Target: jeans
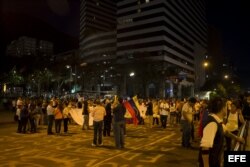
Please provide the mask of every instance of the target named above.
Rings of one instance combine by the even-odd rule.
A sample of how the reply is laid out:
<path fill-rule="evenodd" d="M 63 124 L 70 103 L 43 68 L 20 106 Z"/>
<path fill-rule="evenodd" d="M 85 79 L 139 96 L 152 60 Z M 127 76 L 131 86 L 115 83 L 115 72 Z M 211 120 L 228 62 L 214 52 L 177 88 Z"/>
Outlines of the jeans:
<path fill-rule="evenodd" d="M 59 134 L 61 130 L 61 125 L 62 119 L 55 119 L 55 130 L 57 134 Z"/>
<path fill-rule="evenodd" d="M 63 122 L 64 120 L 64 131 L 65 133 L 68 132 L 68 126 L 69 118 L 64 118 Z"/>
<path fill-rule="evenodd" d="M 26 133 L 26 127 L 28 122 L 28 118 L 27 117 L 21 118 L 20 122 L 21 120 L 21 131 L 22 133 Z"/>
<path fill-rule="evenodd" d="M 93 121 L 94 131 L 94 135 L 93 144 L 96 144 L 94 145 L 98 144 L 102 144 L 102 133 L 103 121 Z M 97 144 L 97 140 L 98 138 L 98 142 Z"/>
<path fill-rule="evenodd" d="M 181 120 L 183 134 L 182 135 L 182 146 L 185 147 L 190 147 L 190 141 L 191 135 L 192 123 L 191 123 L 186 120 Z"/>
<path fill-rule="evenodd" d="M 114 122 L 113 127 L 114 125 L 113 131 L 114 129 L 115 144 L 116 147 L 119 148 L 123 148 L 124 146 L 124 131 L 125 123 L 124 121 L 120 121 L 118 122 Z"/>
<path fill-rule="evenodd" d="M 88 130 L 89 128 L 89 115 L 83 115 L 83 119 L 84 121 L 82 129 L 84 130 L 85 129 L 85 125 Z"/>
<path fill-rule="evenodd" d="M 54 120 L 54 115 L 48 115 L 48 126 L 47 133 L 50 134 L 52 133 L 53 122 Z"/>
<path fill-rule="evenodd" d="M 110 136 L 111 128 L 111 126 L 112 118 L 104 118 L 104 123 L 103 136 L 107 136 L 105 135 Z"/>
<path fill-rule="evenodd" d="M 167 122 L 167 120 L 168 116 L 166 115 L 160 115 L 161 123 L 163 128 L 166 128 Z"/>

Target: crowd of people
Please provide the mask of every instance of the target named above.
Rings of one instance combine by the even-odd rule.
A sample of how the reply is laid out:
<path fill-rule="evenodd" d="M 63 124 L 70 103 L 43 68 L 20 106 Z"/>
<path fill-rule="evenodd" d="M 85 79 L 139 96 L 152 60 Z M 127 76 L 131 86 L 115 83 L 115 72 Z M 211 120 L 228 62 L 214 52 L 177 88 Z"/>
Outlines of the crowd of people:
<path fill-rule="evenodd" d="M 137 103 L 140 117 L 138 121 L 140 125 L 144 125 L 148 128 L 158 127 L 164 129 L 168 127 L 174 128 L 180 125 L 182 133 L 182 141 L 181 145 L 185 148 L 192 148 L 191 141 L 198 135 L 200 142 L 200 155 L 199 159 L 201 166 L 206 166 L 206 164 L 214 164 L 211 166 L 217 166 L 221 161 L 221 153 L 224 148 L 224 136 L 226 140 L 226 150 L 232 150 L 233 141 L 238 141 L 244 143 L 244 139 L 237 137 L 240 126 L 244 123 L 246 118 L 249 118 L 250 111 L 249 104 L 244 96 L 240 98 L 230 99 L 214 98 L 211 100 L 199 100 L 195 98 L 183 99 L 182 100 L 173 98 L 165 99 L 138 99 Z M 123 104 L 127 99 L 118 98 L 114 99 L 106 99 L 102 100 L 98 99 L 91 100 L 91 99 L 80 100 L 76 99 L 61 99 L 53 98 L 47 101 L 42 99 L 30 99 L 19 98 L 16 102 L 16 111 L 18 126 L 17 133 L 36 133 L 41 125 L 47 125 L 47 134 L 50 135 L 54 134 L 53 129 L 53 124 L 55 124 L 55 134 L 58 135 L 61 133 L 61 125 L 63 121 L 63 132 L 68 134 L 68 124 L 71 120 L 70 110 L 73 108 L 81 108 L 83 120 L 82 130 L 90 130 L 89 116 L 93 117 L 93 139 L 92 146 L 103 146 L 102 136 L 111 136 L 111 132 L 113 131 L 115 147 L 120 148 L 124 148 L 125 144 L 124 136 L 126 135 L 126 124 L 131 116 Z M 194 123 L 198 124 L 197 135 L 195 135 L 195 128 Z"/>

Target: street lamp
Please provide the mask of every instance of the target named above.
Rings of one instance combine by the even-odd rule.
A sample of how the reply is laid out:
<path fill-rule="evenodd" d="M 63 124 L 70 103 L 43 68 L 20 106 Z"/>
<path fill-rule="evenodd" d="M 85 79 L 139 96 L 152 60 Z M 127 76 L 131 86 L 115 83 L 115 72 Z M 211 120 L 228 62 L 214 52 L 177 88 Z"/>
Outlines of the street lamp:
<path fill-rule="evenodd" d="M 132 77 L 136 74 L 133 72 L 132 72 L 128 75 L 131 77 Z"/>
<path fill-rule="evenodd" d="M 204 62 L 203 66 L 206 68 L 210 65 L 209 64 L 208 62 Z"/>
<path fill-rule="evenodd" d="M 72 67 L 70 65 L 66 65 L 66 68 L 69 69 L 70 69 L 70 76 L 69 80 L 70 84 L 70 94 L 72 90 L 72 83 L 71 85 L 72 79 Z"/>
<path fill-rule="evenodd" d="M 226 74 L 225 76 L 224 74 L 224 79 L 228 79 L 229 77 L 230 76 Z"/>

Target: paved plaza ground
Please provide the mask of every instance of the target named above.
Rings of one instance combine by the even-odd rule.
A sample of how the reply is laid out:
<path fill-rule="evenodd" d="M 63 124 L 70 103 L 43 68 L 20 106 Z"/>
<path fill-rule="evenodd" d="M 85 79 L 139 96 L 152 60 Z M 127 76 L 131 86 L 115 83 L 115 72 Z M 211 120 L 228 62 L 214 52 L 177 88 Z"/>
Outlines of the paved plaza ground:
<path fill-rule="evenodd" d="M 156 127 L 149 129 L 141 125 L 137 126 L 131 125 L 127 125 L 127 135 L 125 139 L 126 144 L 124 149 L 116 149 L 114 146 L 114 137 L 103 137 L 104 145 L 99 147 L 92 147 L 93 130 L 82 131 L 80 126 L 73 124 L 69 125 L 69 134 L 53 135 L 47 135 L 46 126 L 41 126 L 39 133 L 31 134 L 20 134 L 16 133 L 17 125 L 14 123 L 4 123 L 0 123 L 0 157 L 1 167 L 21 167 L 25 166 L 32 167 L 82 167 L 149 167 L 195 167 L 197 164 L 198 146 L 198 142 L 194 143 L 195 149 L 185 149 L 180 146 L 181 140 L 181 134 L 179 126 L 175 127 L 169 127 L 164 130 L 158 127 Z"/>

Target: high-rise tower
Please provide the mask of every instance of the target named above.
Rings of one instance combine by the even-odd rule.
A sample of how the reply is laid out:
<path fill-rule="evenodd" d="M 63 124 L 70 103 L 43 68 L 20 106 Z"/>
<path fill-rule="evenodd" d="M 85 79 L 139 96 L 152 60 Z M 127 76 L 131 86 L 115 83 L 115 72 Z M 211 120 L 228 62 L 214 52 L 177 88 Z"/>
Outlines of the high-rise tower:
<path fill-rule="evenodd" d="M 118 11 L 117 14 L 118 19 L 117 34 L 117 55 L 121 57 L 127 57 L 127 55 L 137 55 L 142 59 L 149 59 L 152 61 L 160 61 L 179 69 L 182 74 L 187 74 L 187 80 L 195 83 L 197 88 L 204 83 L 204 73 L 202 69 L 202 61 L 206 53 L 207 43 L 207 30 L 205 12 L 205 5 L 203 0 L 192 1 L 168 0 L 120 0 L 117 4 Z"/>
<path fill-rule="evenodd" d="M 99 61 L 105 55 L 109 55 L 111 56 L 115 55 L 116 49 L 116 5 L 115 1 L 111 0 L 81 0 L 80 13 L 80 55 L 83 60 L 87 62 Z"/>
<path fill-rule="evenodd" d="M 173 84 L 178 85 L 179 90 L 186 86 L 192 87 L 190 91 L 194 93 L 193 88 L 199 89 L 205 81 L 205 75 L 202 62 L 207 54 L 207 29 L 205 11 L 205 4 L 204 0 L 199 0 L 195 1 L 189 0 L 186 1 L 174 0 L 82 0 L 81 7 L 81 13 L 80 46 L 82 58 L 90 62 L 99 61 L 103 59 L 107 59 L 107 54 L 112 59 L 116 59 L 120 63 L 130 63 L 129 67 L 133 66 L 131 62 L 136 61 L 135 66 L 141 71 L 148 68 L 148 71 L 157 70 L 156 75 L 161 74 L 157 77 L 164 83 L 161 83 L 155 80 L 155 84 L 166 85 L 166 83 L 170 83 L 171 90 L 173 88 Z M 160 86 L 153 86 L 154 84 L 147 82 L 152 87 L 157 88 L 156 92 L 165 92 L 161 96 L 166 96 L 166 88 L 162 91 Z M 138 62 L 146 62 L 147 65 L 139 67 Z M 170 68 L 174 69 L 174 73 L 170 74 Z M 178 80 L 176 83 L 172 78 Z M 152 78 L 150 82 L 154 82 Z M 148 88 L 148 84 L 144 87 Z M 155 74 L 152 74 L 156 79 Z M 170 96 L 174 95 L 170 93 Z"/>

